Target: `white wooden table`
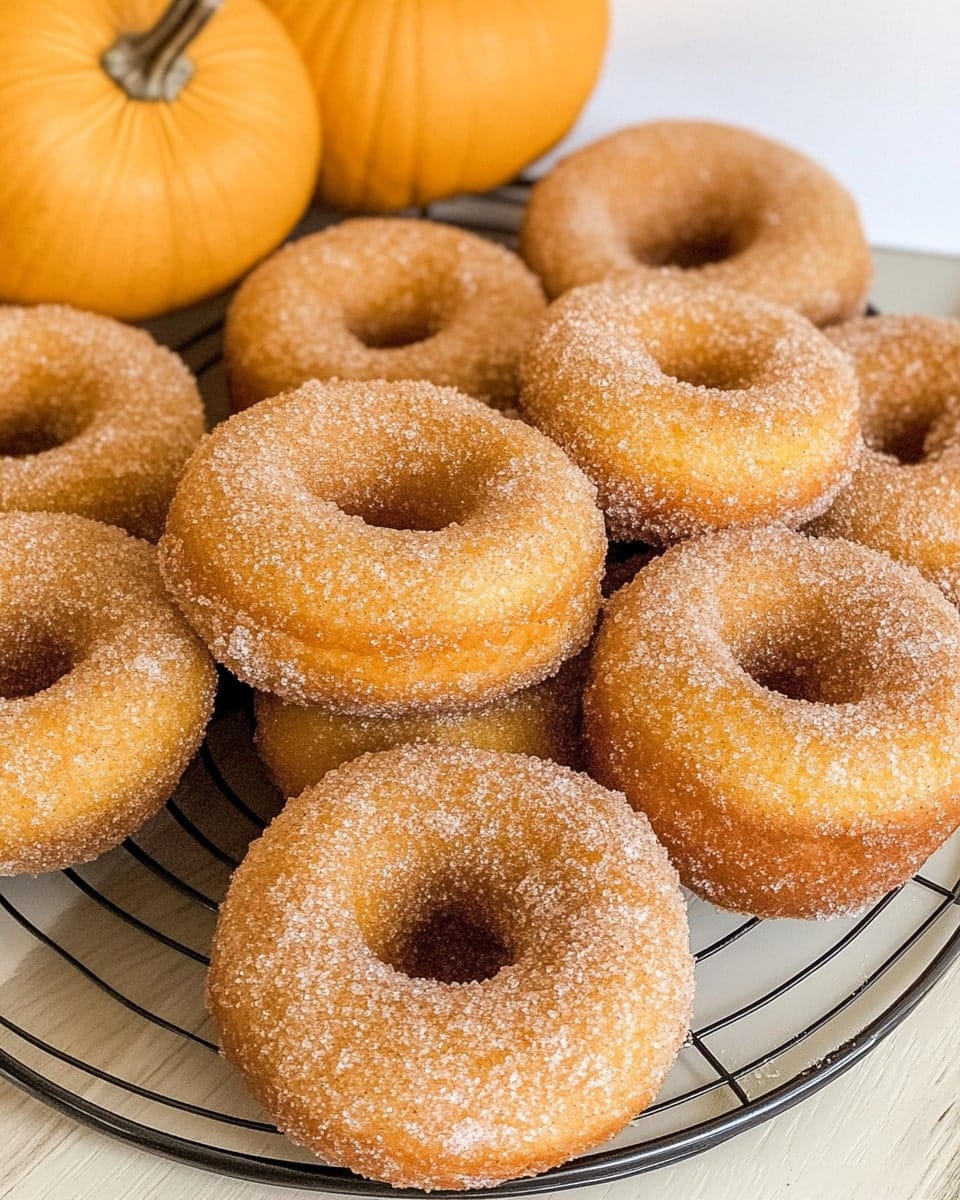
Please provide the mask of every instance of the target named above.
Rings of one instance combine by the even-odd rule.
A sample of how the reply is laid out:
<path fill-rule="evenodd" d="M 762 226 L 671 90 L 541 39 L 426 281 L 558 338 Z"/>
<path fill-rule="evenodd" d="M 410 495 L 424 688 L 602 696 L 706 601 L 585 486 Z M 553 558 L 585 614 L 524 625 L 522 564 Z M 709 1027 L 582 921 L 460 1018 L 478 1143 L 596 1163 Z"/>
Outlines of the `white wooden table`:
<path fill-rule="evenodd" d="M 566 1194 L 585 1200 L 953 1200 L 960 1196 L 960 974 L 956 968 L 914 1014 L 870 1057 L 809 1102 L 705 1154 L 675 1166 L 610 1185 Z M 0 1197 L 4 1200 L 214 1200 L 261 1200 L 317 1196 L 314 1192 L 267 1187 L 214 1176 L 135 1151 L 94 1132 L 77 1127 L 11 1087 L 0 1085 Z"/>
<path fill-rule="evenodd" d="M 674 1200 L 937 1200 L 960 1198 L 960 966 L 953 968 L 908 1020 L 862 1063 L 809 1101 L 697 1158 L 640 1177 L 582 1191 L 582 1200 Z M 4 1083 L 0 1085 L 0 1200 L 112 1200 L 189 1197 L 193 1200 L 264 1200 L 268 1197 L 306 1197 L 317 1193 L 274 1188 L 218 1177 L 143 1153 L 75 1124 Z M 879 252 L 875 300 L 884 311 L 928 311 L 960 316 L 960 261 L 896 252 Z M 9 953 L 0 936 L 0 979 Z M 42 1003 L 57 1004 L 55 995 Z"/>

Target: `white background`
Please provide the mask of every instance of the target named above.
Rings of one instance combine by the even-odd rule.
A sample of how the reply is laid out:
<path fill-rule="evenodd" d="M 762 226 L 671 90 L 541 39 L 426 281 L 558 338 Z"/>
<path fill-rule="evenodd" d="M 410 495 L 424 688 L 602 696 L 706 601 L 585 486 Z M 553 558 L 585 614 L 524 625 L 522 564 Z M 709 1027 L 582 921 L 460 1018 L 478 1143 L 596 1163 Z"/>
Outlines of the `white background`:
<path fill-rule="evenodd" d="M 874 244 L 960 254 L 960 2 L 953 0 L 793 0 L 612 0 L 613 33 L 599 86 L 564 149 L 624 125 L 665 116 L 695 116 L 742 124 L 791 144 L 819 160 L 841 178 L 859 200 L 870 239 Z"/>

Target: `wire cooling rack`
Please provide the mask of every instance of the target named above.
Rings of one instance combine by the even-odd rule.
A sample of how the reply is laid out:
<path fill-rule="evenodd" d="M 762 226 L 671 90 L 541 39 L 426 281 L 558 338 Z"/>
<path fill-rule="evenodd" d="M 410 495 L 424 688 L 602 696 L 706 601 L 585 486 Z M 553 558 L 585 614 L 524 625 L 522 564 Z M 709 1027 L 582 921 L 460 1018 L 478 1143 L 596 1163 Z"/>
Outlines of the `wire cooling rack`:
<path fill-rule="evenodd" d="M 278 1135 L 218 1053 L 203 1004 L 204 974 L 215 915 L 231 871 L 281 803 L 252 750 L 248 695 L 224 676 L 215 719 L 202 750 L 164 811 L 121 847 L 84 867 L 40 877 L 0 880 L 0 1074 L 73 1118 L 148 1150 L 205 1168 L 255 1181 L 369 1195 L 396 1195 L 392 1190 L 323 1164 Z M 697 966 L 695 1027 L 657 1101 L 610 1143 L 536 1179 L 518 1180 L 494 1190 L 513 1195 L 609 1181 L 694 1155 L 804 1099 L 858 1061 L 905 1017 L 960 953 L 960 834 L 927 863 L 922 873 L 857 917 L 824 923 L 747 920 L 690 897 L 690 921 Z M 213 420 L 227 412 L 220 350 L 223 298 L 153 324 L 154 333 L 178 348 L 198 375 Z M 478 199 L 434 206 L 428 213 L 507 241 L 514 236 L 525 189 L 518 185 Z M 316 213 L 301 231 L 326 222 Z"/>

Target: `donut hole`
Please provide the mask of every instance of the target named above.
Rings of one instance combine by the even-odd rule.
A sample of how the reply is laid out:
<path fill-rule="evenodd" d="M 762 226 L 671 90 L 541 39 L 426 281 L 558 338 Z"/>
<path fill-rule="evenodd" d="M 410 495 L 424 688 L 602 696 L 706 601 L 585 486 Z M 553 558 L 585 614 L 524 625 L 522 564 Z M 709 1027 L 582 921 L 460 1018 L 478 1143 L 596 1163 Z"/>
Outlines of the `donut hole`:
<path fill-rule="evenodd" d="M 63 410 L 36 408 L 29 410 L 19 410 L 0 415 L 0 457 L 22 458 L 40 454 L 58 448 L 71 440 L 81 432 L 85 424 L 77 414 Z"/>
<path fill-rule="evenodd" d="M 895 414 L 896 420 L 883 429 L 870 432 L 865 430 L 865 440 L 870 448 L 893 457 L 902 465 L 914 465 L 940 456 L 944 450 L 957 443 L 958 414 L 956 402 L 947 401 L 934 407 L 926 405 L 923 411 L 900 410 Z"/>
<path fill-rule="evenodd" d="M 358 921 L 367 945 L 380 960 L 410 978 L 434 980 L 443 983 L 478 982 L 493 978 L 502 968 L 514 962 L 514 955 L 501 918 L 489 898 L 480 890 L 469 890 L 457 884 L 408 880 L 391 896 L 381 896 L 376 904 L 368 897 L 357 905 Z"/>
<path fill-rule="evenodd" d="M 865 631 L 841 628 L 827 615 L 815 620 L 810 613 L 787 612 L 768 617 L 767 626 L 744 631 L 732 647 L 737 664 L 763 689 L 786 697 L 791 700 L 820 705 L 836 705 L 858 703 L 871 691 L 870 642 L 858 636 Z"/>
<path fill-rule="evenodd" d="M 383 470 L 369 471 L 369 466 L 376 468 L 376 460 L 360 465 L 355 474 L 345 465 L 339 481 L 337 493 L 329 496 L 346 515 L 359 517 L 370 527 L 425 532 L 435 532 L 463 522 L 475 508 L 483 483 L 484 472 L 481 464 L 447 462 L 439 459 L 429 462 L 420 462 L 404 470 L 382 463 Z"/>
<path fill-rule="evenodd" d="M 755 230 L 748 220 L 733 220 L 727 215 L 707 216 L 699 220 L 684 222 L 675 227 L 631 239 L 629 252 L 637 262 L 651 267 L 670 267 L 682 270 L 692 270 L 731 259 L 744 250 L 753 239 Z"/>
<path fill-rule="evenodd" d="M 470 907 L 453 904 L 438 909 L 417 923 L 405 940 L 396 959 L 389 965 L 413 978 L 424 978 L 446 983 L 463 983 L 490 979 L 512 961 L 511 953 L 493 924 Z"/>
<path fill-rule="evenodd" d="M 787 655 L 772 661 L 741 662 L 740 664 L 755 681 L 766 690 L 783 695 L 792 700 L 799 700 L 817 704 L 830 704 L 853 703 L 862 698 L 862 690 L 852 686 L 849 679 L 837 679 L 821 669 L 821 664 L 805 656 L 791 657 Z"/>
<path fill-rule="evenodd" d="M 456 503 L 454 498 L 440 494 L 421 495 L 370 496 L 353 502 L 342 503 L 338 506 L 348 515 L 360 517 L 370 527 L 421 532 L 437 532 L 463 520 L 468 510 L 469 505 Z"/>
<path fill-rule="evenodd" d="M 424 342 L 439 332 L 440 323 L 438 315 L 427 306 L 416 301 L 404 303 L 401 297 L 395 304 L 387 304 L 382 308 L 369 310 L 348 316 L 347 326 L 351 334 L 367 348 L 378 350 L 398 349 Z"/>
<path fill-rule="evenodd" d="M 47 690 L 72 670 L 74 665 L 73 655 L 69 648 L 47 631 L 21 630 L 5 638 L 3 647 L 0 651 L 0 697 L 10 700 L 28 697 Z"/>
<path fill-rule="evenodd" d="M 699 351 L 695 359 L 688 351 L 684 354 L 667 355 L 657 361 L 663 374 L 679 382 L 702 388 L 725 391 L 737 390 L 749 386 L 749 377 L 744 368 L 744 364 L 733 354 L 719 350 L 708 352 Z"/>
<path fill-rule="evenodd" d="M 927 436 L 930 426 L 930 422 L 922 422 L 911 428 L 898 431 L 897 435 L 889 439 L 881 448 L 883 452 L 892 455 L 902 464 L 907 465 L 919 463 L 926 457 L 925 446 Z"/>
<path fill-rule="evenodd" d="M 736 336 L 737 331 L 731 328 L 729 337 L 718 339 L 715 331 L 697 321 L 679 321 L 681 336 L 672 336 L 669 330 L 660 330 L 655 338 L 645 342 L 663 374 L 673 380 L 700 388 L 724 391 L 739 390 L 750 386 L 757 374 L 753 360 L 745 354 L 743 340 Z"/>

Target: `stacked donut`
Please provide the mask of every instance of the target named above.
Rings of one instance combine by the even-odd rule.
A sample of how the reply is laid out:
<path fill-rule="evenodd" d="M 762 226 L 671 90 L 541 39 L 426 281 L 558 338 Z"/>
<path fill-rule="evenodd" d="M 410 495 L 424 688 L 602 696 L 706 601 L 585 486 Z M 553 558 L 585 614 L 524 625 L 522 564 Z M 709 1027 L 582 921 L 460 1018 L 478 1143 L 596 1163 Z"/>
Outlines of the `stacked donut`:
<path fill-rule="evenodd" d="M 312 382 L 241 412 L 216 430 L 191 460 L 172 505 L 160 552 L 165 581 L 181 608 L 221 663 L 258 690 L 261 747 L 280 782 L 290 793 L 356 753 L 408 740 L 476 744 L 499 749 L 542 750 L 567 761 L 574 752 L 570 675 L 549 680 L 589 640 L 598 610 L 605 541 L 592 485 L 555 444 L 534 429 L 450 388 L 417 382 Z"/>
<path fill-rule="evenodd" d="M 326 529 L 330 568 L 343 572 L 344 589 L 329 593 L 322 614 L 310 595 L 302 600 L 316 622 L 340 621 L 339 638 L 355 642 L 356 660 L 321 679 L 308 672 L 303 686 L 219 649 L 225 635 L 256 641 L 260 632 L 236 633 L 238 613 L 224 613 L 222 629 L 208 631 L 216 654 L 258 689 L 255 704 L 260 752 L 285 795 L 297 794 L 328 770 L 362 753 L 410 741 L 525 752 L 575 766 L 579 761 L 579 699 L 583 662 L 557 667 L 585 645 L 595 618 L 604 541 L 586 481 L 543 439 L 489 409 L 516 410 L 520 358 L 546 305 L 539 282 L 516 255 L 490 241 L 452 227 L 421 220 L 349 220 L 289 245 L 258 268 L 238 291 L 227 316 L 225 346 L 233 405 L 239 410 L 311 379 L 342 381 L 278 401 L 278 411 L 231 423 L 231 436 L 259 444 L 287 440 L 284 472 L 312 471 L 312 487 L 342 513 Z M 261 512 L 255 472 L 242 470 L 252 494 L 236 504 Z M 184 506 L 202 523 L 208 523 L 188 493 Z M 500 554 L 507 544 L 517 556 L 508 565 Z"/>

